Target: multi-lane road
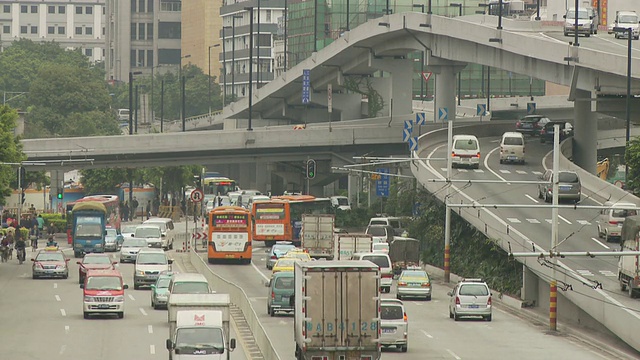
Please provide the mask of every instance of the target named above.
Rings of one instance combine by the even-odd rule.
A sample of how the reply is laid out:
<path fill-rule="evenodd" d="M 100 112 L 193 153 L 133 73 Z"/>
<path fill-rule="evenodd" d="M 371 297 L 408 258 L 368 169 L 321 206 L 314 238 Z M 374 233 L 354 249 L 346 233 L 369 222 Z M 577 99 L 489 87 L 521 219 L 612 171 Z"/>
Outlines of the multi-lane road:
<path fill-rule="evenodd" d="M 101 359 L 105 360 L 124 359 L 168 359 L 168 352 L 165 347 L 165 341 L 169 336 L 166 310 L 154 310 L 150 305 L 150 293 L 148 289 L 141 290 L 125 289 L 125 315 L 123 320 L 112 317 L 93 317 L 87 320 L 83 319 L 82 310 L 82 291 L 78 283 L 78 266 L 69 249 L 64 252 L 71 257 L 70 266 L 70 275 L 68 279 L 31 279 L 31 258 L 34 254 L 27 249 L 27 261 L 20 266 L 15 258 L 7 263 L 0 263 L 0 337 L 2 345 L 0 358 L 21 360 L 34 359 Z M 133 264 L 117 264 L 126 284 L 133 284 Z M 247 359 L 240 340 L 237 348 L 231 354 L 231 360 L 242 360 Z M 119 260 L 119 253 L 111 253 L 115 260 Z M 174 270 L 183 271 L 176 263 Z M 232 337 L 236 337 L 232 327 Z"/>

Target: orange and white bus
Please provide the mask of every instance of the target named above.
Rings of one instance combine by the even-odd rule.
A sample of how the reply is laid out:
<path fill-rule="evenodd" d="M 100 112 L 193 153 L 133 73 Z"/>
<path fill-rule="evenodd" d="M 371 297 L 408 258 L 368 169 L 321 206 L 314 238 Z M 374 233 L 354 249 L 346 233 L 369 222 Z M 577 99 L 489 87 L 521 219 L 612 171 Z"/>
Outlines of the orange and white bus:
<path fill-rule="evenodd" d="M 282 196 L 275 196 L 268 200 L 254 202 L 252 212 L 254 221 L 253 232 L 253 241 L 264 241 L 266 246 L 271 246 L 278 241 L 290 241 L 296 244 L 300 244 L 300 231 L 302 227 L 302 214 L 334 214 L 330 198 L 318 198 L 308 195 L 284 195 Z"/>
<path fill-rule="evenodd" d="M 208 252 L 208 259 L 209 263 L 235 260 L 245 264 L 250 264 L 252 256 L 252 217 L 250 211 L 241 207 L 233 206 L 221 206 L 215 208 L 209 212 L 208 227 L 208 237 L 209 241 Z"/>

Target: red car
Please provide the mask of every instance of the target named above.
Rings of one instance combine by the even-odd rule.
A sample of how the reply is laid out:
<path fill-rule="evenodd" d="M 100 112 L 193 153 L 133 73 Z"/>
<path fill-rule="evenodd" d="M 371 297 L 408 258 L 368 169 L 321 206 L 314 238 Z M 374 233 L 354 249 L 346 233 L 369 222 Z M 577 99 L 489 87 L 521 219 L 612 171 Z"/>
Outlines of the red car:
<path fill-rule="evenodd" d="M 112 261 L 111 257 L 107 254 L 99 253 L 91 253 L 85 255 L 82 261 L 78 261 L 77 264 L 81 266 L 79 266 L 79 283 L 83 284 L 88 270 L 102 270 L 115 269 L 116 261 Z"/>

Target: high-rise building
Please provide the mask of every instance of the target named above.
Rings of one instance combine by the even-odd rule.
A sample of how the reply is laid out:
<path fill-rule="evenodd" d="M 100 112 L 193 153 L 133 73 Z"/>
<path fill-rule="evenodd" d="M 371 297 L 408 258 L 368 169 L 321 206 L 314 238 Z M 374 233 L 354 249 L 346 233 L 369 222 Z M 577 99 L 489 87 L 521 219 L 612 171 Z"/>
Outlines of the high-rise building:
<path fill-rule="evenodd" d="M 55 41 L 65 48 L 72 49 L 80 48 L 84 54 L 94 61 L 103 60 L 105 49 L 105 0 L 69 0 L 61 1 L 19 0 L 0 0 L 0 50 L 10 45 L 12 41 L 23 38 L 35 41 Z"/>
<path fill-rule="evenodd" d="M 181 14 L 182 2 L 178 0 L 106 0 L 107 27 L 106 32 L 107 54 L 105 60 L 107 79 L 117 81 L 128 81 L 128 73 L 140 71 L 146 74 L 150 74 L 157 68 L 163 66 L 173 66 L 177 70 L 181 60 Z"/>
<path fill-rule="evenodd" d="M 222 28 L 222 19 L 220 16 L 220 8 L 222 5 L 222 0 L 188 0 L 183 3 L 182 10 L 182 39 L 181 44 L 183 56 L 190 55 L 189 59 L 183 59 L 183 65 L 190 63 L 202 69 L 204 73 L 217 77 L 217 82 L 222 83 L 220 76 L 221 63 L 219 59 L 222 52 L 222 46 L 220 38 L 220 32 Z"/>

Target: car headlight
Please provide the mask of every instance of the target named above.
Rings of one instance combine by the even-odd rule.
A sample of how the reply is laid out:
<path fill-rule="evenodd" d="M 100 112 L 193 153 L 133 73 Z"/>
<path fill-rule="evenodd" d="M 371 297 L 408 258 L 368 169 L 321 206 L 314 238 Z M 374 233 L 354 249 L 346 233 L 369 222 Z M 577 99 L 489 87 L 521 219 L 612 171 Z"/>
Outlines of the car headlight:
<path fill-rule="evenodd" d="M 113 302 L 124 302 L 124 296 L 120 295 L 119 296 L 115 296 L 113 299 Z"/>
<path fill-rule="evenodd" d="M 94 302 L 94 297 L 92 296 L 84 296 L 84 302 Z"/>
<path fill-rule="evenodd" d="M 63 265 L 58 265 L 57 264 L 56 269 L 65 269 L 65 266 Z"/>
<path fill-rule="evenodd" d="M 168 295 L 166 294 L 158 294 L 155 296 L 159 299 L 167 299 L 168 297 Z"/>
<path fill-rule="evenodd" d="M 136 274 L 142 276 L 146 275 L 145 274 L 144 271 L 142 271 L 138 270 L 137 272 L 136 270 Z"/>

